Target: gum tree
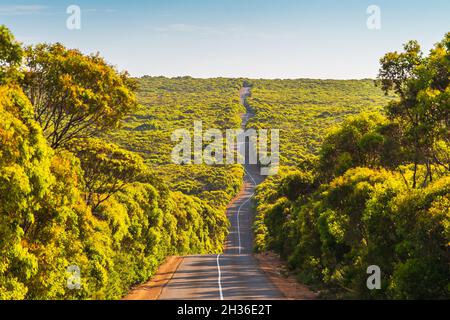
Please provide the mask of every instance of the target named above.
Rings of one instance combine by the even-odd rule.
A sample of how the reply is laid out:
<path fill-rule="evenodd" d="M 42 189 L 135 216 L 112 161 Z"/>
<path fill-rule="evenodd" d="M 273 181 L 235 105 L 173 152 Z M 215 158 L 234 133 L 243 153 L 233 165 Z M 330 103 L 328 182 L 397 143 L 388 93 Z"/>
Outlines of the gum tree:
<path fill-rule="evenodd" d="M 18 74 L 17 70 L 22 60 L 23 55 L 23 51 L 20 44 L 16 41 L 14 37 L 9 30 L 9 29 L 2 25 L 0 25 L 0 84 L 4 84 L 8 82 L 17 78 Z"/>
<path fill-rule="evenodd" d="M 435 45 L 427 57 L 423 57 L 419 44 L 413 40 L 404 46 L 404 53 L 392 52 L 385 55 L 381 60 L 381 67 L 379 75 L 379 82 L 386 93 L 393 91 L 399 96 L 398 100 L 390 103 L 386 109 L 390 118 L 396 120 L 401 126 L 403 132 L 405 144 L 410 153 L 414 169 L 413 180 L 412 184 L 414 188 L 420 186 L 418 174 L 419 165 L 426 166 L 426 172 L 421 185 L 422 186 L 433 180 L 433 165 L 439 165 L 449 171 L 450 167 L 448 152 L 449 150 L 450 106 L 450 34 L 449 32 L 442 41 Z"/>
<path fill-rule="evenodd" d="M 135 153 L 124 150 L 116 145 L 105 142 L 103 140 L 90 138 L 88 139 L 74 140 L 69 147 L 80 160 L 84 173 L 86 188 L 86 203 L 91 206 L 94 212 L 103 202 L 108 200 L 111 196 L 120 191 L 123 191 L 127 185 L 136 181 L 145 175 L 146 167 L 141 157 Z"/>
<path fill-rule="evenodd" d="M 73 139 L 90 137 L 118 126 L 120 120 L 128 113 L 136 107 L 137 103 L 134 95 L 135 83 L 126 73 L 120 73 L 113 67 L 107 64 L 103 58 L 98 55 L 83 55 L 79 50 L 66 49 L 62 44 L 40 44 L 26 49 L 26 59 L 25 63 L 27 71 L 23 83 L 24 90 L 35 109 L 35 117 L 42 127 L 45 135 L 51 146 L 56 149 L 64 146 Z"/>

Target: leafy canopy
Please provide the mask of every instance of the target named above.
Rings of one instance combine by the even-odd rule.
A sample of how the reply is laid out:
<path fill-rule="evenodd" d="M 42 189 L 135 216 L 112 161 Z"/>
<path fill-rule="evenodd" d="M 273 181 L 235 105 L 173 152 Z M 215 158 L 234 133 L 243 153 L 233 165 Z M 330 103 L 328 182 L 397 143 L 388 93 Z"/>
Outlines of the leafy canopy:
<path fill-rule="evenodd" d="M 11 32 L 4 26 L 0 24 L 0 85 L 8 82 L 17 78 L 18 75 L 17 70 L 21 63 L 22 62 L 23 52 L 21 45 L 17 42 Z"/>
<path fill-rule="evenodd" d="M 127 73 L 118 73 L 115 68 L 109 65 L 98 54 L 86 56 L 77 50 L 67 49 L 62 45 L 58 43 L 53 45 L 43 44 L 26 48 L 26 66 L 27 70 L 23 84 L 24 90 L 34 107 L 36 119 L 42 127 L 46 138 L 54 149 L 63 147 L 73 139 L 90 137 L 117 127 L 121 119 L 138 105 L 133 92 L 135 85 L 134 81 L 129 78 Z"/>
<path fill-rule="evenodd" d="M 392 52 L 385 55 L 381 60 L 381 67 L 379 75 L 379 82 L 386 93 L 393 91 L 398 94 L 399 99 L 390 103 L 386 109 L 388 116 L 400 124 L 405 146 L 410 152 L 414 166 L 414 171 L 412 186 L 417 187 L 419 182 L 421 186 L 433 180 L 433 168 L 432 164 L 436 164 L 450 171 L 450 164 L 448 156 L 442 154 L 442 149 L 448 149 L 450 141 L 450 35 L 449 32 L 441 42 L 437 43 L 428 56 L 424 57 L 419 45 L 416 41 L 411 41 L 404 46 L 404 53 Z M 422 164 L 426 166 L 425 176 L 419 181 L 417 167 Z"/>
<path fill-rule="evenodd" d="M 141 157 L 135 153 L 122 149 L 116 145 L 108 143 L 100 139 L 88 138 L 90 139 L 75 140 L 70 144 L 70 149 L 80 160 L 81 166 L 83 170 L 87 192 L 86 200 L 88 205 L 92 206 L 93 211 L 102 203 L 108 199 L 117 192 L 123 190 L 127 184 L 138 181 L 140 176 L 145 172 L 146 168 Z"/>

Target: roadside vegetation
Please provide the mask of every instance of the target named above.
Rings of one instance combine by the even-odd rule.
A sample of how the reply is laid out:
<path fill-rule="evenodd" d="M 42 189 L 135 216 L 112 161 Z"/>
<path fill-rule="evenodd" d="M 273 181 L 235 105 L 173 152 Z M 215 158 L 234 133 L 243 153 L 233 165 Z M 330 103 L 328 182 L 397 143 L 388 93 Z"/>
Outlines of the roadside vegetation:
<path fill-rule="evenodd" d="M 281 175 L 269 178 L 257 190 L 256 251 L 274 250 L 286 259 L 301 281 L 321 291 L 324 297 L 386 299 L 448 299 L 450 295 L 450 164 L 450 33 L 425 56 L 418 43 L 413 41 L 406 44 L 403 52 L 388 53 L 382 58 L 377 88 L 370 89 L 367 98 L 384 104 L 384 108 L 362 108 L 365 102 L 353 104 L 350 100 L 347 108 L 323 108 L 338 117 L 364 110 L 361 114 L 346 117 L 342 123 L 335 126 L 324 135 L 326 127 L 337 119 L 321 116 L 320 120 L 307 121 L 304 117 L 315 118 L 323 111 L 309 106 L 319 106 L 330 97 L 342 101 L 333 94 L 322 92 L 317 103 L 312 95 L 304 110 L 293 103 L 292 85 L 300 87 L 302 83 L 276 81 L 272 84 L 254 83 L 253 96 L 249 103 L 264 116 L 255 118 L 254 123 L 267 125 L 274 120 L 286 129 L 285 162 Z M 382 274 L 382 290 L 367 290 L 367 268 L 372 265 L 380 266 Z M 396 98 L 387 101 L 372 93 L 380 89 Z M 281 87 L 277 94 L 270 95 L 268 88 Z M 304 96 L 299 95 L 297 99 L 304 101 Z M 283 106 L 284 113 L 275 106 Z M 302 129 L 307 128 L 293 133 L 293 128 Z M 319 92 L 321 88 L 311 89 Z"/>
<path fill-rule="evenodd" d="M 205 168 L 172 170 L 163 154 L 170 154 L 170 146 L 165 146 L 176 117 L 181 118 L 191 107 L 196 117 L 205 112 L 210 120 L 217 116 L 227 126 L 238 122 L 238 105 L 230 100 L 233 92 L 239 99 L 237 83 L 211 84 L 181 80 L 170 84 L 168 79 L 144 79 L 141 83 L 118 71 L 97 55 L 87 56 L 58 44 L 22 48 L 6 27 L 0 26 L 0 35 L 0 299 L 119 299 L 133 286 L 149 279 L 166 256 L 221 252 L 228 226 L 224 205 L 240 186 L 242 173 L 238 168 Z M 180 101 L 183 91 L 192 86 L 197 88 L 191 99 Z M 137 103 L 147 94 L 149 106 L 148 111 Z M 216 103 L 223 103 L 230 108 L 222 114 Z M 154 124 L 159 130 L 155 135 L 138 134 L 151 131 Z M 134 119 L 143 128 L 132 127 Z M 144 118 L 156 123 L 139 123 Z M 196 175 L 204 178 L 196 185 Z M 226 87 L 228 91 L 224 93 L 218 89 Z M 138 99 L 134 91 L 140 88 Z M 187 125 L 188 119 L 178 125 Z M 177 87 L 180 92 L 171 94 Z"/>
<path fill-rule="evenodd" d="M 239 90 L 243 86 L 252 86 L 252 94 L 247 101 L 255 116 L 246 124 L 250 128 L 281 129 L 281 173 L 265 181 L 257 190 L 256 251 L 274 250 L 286 259 L 301 281 L 322 291 L 324 297 L 420 299 L 449 298 L 450 184 L 450 34 L 426 56 L 415 41 L 408 43 L 402 53 L 388 53 L 382 60 L 376 87 L 373 80 L 287 80 L 209 79 L 150 77 L 134 79 L 109 64 L 99 55 L 86 55 L 58 44 L 40 44 L 24 48 L 5 26 L 0 27 L 0 299 L 119 299 L 133 286 L 149 280 L 167 256 L 217 253 L 222 251 L 228 229 L 226 207 L 242 186 L 244 172 L 241 165 L 176 165 L 171 162 L 171 152 L 176 143 L 170 140 L 175 129 L 193 129 L 194 121 L 202 120 L 204 129 L 239 128 L 245 108 L 240 104 Z M 370 291 L 366 288 L 367 268 L 376 264 L 382 269 L 382 289 Z"/>

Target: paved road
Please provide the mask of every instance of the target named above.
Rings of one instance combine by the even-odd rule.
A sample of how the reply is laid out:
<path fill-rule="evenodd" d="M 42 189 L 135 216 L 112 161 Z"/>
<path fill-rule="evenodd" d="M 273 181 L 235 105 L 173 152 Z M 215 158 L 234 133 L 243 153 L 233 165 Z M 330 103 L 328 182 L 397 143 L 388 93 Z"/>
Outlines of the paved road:
<path fill-rule="evenodd" d="M 245 186 L 242 193 L 228 209 L 227 214 L 231 224 L 230 233 L 227 239 L 224 255 L 209 255 L 185 257 L 171 280 L 164 288 L 159 299 L 164 300 L 178 299 L 183 300 L 238 300 L 283 299 L 283 296 L 260 269 L 252 255 L 253 242 L 252 235 L 252 227 L 253 215 L 251 199 L 255 191 L 256 186 L 265 179 L 259 175 L 259 169 L 254 165 L 245 165 L 246 172 L 245 181 Z M 243 119 L 243 128 L 252 115 L 248 110 Z M 243 101 L 250 90 L 244 88 L 240 93 Z"/>

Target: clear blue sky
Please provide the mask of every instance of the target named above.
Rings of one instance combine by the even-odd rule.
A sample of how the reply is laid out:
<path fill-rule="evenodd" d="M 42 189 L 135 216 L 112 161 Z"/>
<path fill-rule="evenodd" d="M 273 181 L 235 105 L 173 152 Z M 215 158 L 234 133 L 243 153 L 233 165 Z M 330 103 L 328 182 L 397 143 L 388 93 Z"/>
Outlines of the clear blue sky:
<path fill-rule="evenodd" d="M 90 0 L 54 1 L 0 0 L 0 24 L 5 24 L 14 32 L 17 38 L 27 44 L 41 42 L 61 42 L 69 47 L 78 48 L 87 53 L 99 51 L 110 62 L 122 70 L 128 70 L 133 76 L 150 75 L 209 77 L 213 76 L 264 78 L 331 78 L 340 79 L 376 77 L 379 58 L 388 51 L 399 50 L 405 41 L 417 38 L 427 51 L 450 30 L 450 0 L 419 1 L 415 0 L 316 0 L 312 1 L 290 0 L 154 0 L 147 1 L 127 0 Z M 80 5 L 82 12 L 82 30 L 71 31 L 66 28 L 66 8 L 72 4 Z M 366 25 L 368 15 L 365 11 L 369 5 L 378 5 L 381 10 L 381 30 L 369 30 Z"/>

